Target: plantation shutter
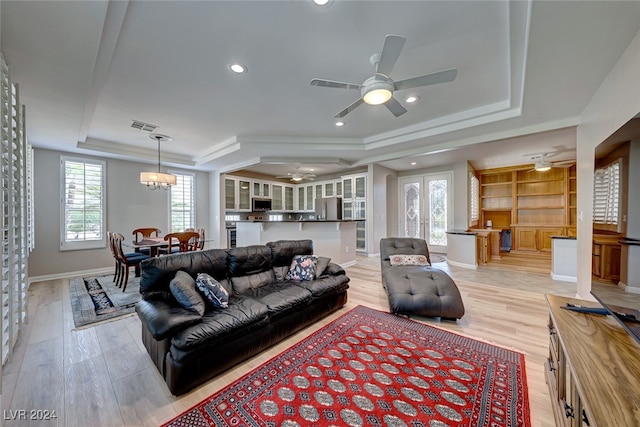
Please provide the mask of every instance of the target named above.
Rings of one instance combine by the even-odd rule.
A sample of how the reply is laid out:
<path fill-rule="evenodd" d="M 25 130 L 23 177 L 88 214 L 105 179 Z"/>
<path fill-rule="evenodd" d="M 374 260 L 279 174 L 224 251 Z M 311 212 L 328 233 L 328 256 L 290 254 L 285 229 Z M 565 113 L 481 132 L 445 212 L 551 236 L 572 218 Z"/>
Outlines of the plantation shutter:
<path fill-rule="evenodd" d="M 63 182 L 62 187 L 62 209 L 63 207 L 61 246 L 62 250 L 82 249 L 106 247 L 104 218 L 105 206 L 104 175 L 105 163 L 100 161 L 62 157 L 61 164 Z"/>
<path fill-rule="evenodd" d="M 618 225 L 620 189 L 620 161 L 617 161 L 605 167 L 596 169 L 594 176 L 593 222 L 600 224 Z"/>
<path fill-rule="evenodd" d="M 195 228 L 195 209 L 194 186 L 194 174 L 173 173 L 177 178 L 176 185 L 171 187 L 170 198 L 170 212 L 171 232 L 178 232 L 190 228 Z"/>

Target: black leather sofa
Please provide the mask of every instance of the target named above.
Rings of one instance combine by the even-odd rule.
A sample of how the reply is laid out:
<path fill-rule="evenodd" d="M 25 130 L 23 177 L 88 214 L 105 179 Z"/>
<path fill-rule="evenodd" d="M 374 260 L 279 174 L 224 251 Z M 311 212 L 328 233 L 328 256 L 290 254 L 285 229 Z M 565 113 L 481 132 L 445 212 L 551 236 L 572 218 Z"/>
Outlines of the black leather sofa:
<path fill-rule="evenodd" d="M 142 323 L 142 340 L 149 354 L 173 395 L 182 394 L 269 347 L 301 329 L 345 305 L 349 279 L 339 265 L 332 263 L 312 281 L 286 281 L 285 277 L 294 256 L 314 254 L 312 240 L 271 242 L 267 244 L 229 249 L 214 249 L 146 259 L 141 265 L 140 291 L 143 299 L 136 305 L 136 311 Z M 198 273 L 207 273 L 219 281 L 229 294 L 228 308 L 215 308 L 208 306 L 203 316 L 183 308 L 172 295 L 169 285 L 178 270 L 183 270 L 195 278 Z"/>
<path fill-rule="evenodd" d="M 391 313 L 407 315 L 413 314 L 431 317 L 439 317 L 453 319 L 461 318 L 465 312 L 464 305 L 459 291 L 453 279 L 445 272 L 437 268 L 431 267 L 429 253 L 426 241 L 422 239 L 393 237 L 380 239 L 380 252 L 382 283 L 387 294 Z M 429 265 L 406 265 L 392 266 L 390 257 L 394 255 L 425 255 Z"/>

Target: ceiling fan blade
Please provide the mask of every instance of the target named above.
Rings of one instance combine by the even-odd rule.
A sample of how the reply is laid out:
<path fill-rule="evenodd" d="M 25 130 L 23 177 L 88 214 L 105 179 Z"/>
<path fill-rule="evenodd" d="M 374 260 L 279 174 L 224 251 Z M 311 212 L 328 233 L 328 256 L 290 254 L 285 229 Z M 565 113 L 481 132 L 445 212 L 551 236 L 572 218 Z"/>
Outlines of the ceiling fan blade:
<path fill-rule="evenodd" d="M 376 73 L 384 74 L 388 76 L 393 69 L 407 39 L 398 35 L 387 35 L 385 38 L 383 48 L 379 58 L 376 70 Z"/>
<path fill-rule="evenodd" d="M 314 86 L 327 87 L 345 89 L 360 89 L 362 85 L 358 84 L 347 83 L 334 81 L 321 79 L 317 79 L 313 78 L 310 85 Z"/>
<path fill-rule="evenodd" d="M 342 118 L 344 117 L 353 110 L 364 102 L 362 98 L 360 98 L 334 116 L 334 118 Z"/>
<path fill-rule="evenodd" d="M 406 108 L 399 103 L 393 96 L 392 98 L 391 98 L 384 104 L 395 117 L 398 117 L 403 114 L 407 112 Z"/>
<path fill-rule="evenodd" d="M 457 73 L 457 69 L 450 69 L 448 70 L 442 71 L 411 78 L 395 82 L 394 86 L 396 90 L 406 89 L 411 88 L 430 85 L 448 82 L 455 80 Z"/>

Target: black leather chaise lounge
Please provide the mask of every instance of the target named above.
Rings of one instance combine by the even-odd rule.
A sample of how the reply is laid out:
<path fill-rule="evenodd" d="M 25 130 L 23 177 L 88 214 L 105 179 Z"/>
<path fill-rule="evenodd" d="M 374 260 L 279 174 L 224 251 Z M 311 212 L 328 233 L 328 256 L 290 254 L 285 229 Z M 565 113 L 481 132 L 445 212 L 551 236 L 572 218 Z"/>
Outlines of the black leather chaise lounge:
<path fill-rule="evenodd" d="M 463 302 L 459 291 L 455 283 L 449 275 L 440 269 L 431 267 L 428 248 L 425 239 L 397 238 L 383 238 L 380 242 L 380 251 L 382 284 L 387 294 L 391 313 L 406 315 L 411 314 L 452 319 L 461 318 L 465 312 Z M 394 262 L 392 266 L 392 257 Z"/>

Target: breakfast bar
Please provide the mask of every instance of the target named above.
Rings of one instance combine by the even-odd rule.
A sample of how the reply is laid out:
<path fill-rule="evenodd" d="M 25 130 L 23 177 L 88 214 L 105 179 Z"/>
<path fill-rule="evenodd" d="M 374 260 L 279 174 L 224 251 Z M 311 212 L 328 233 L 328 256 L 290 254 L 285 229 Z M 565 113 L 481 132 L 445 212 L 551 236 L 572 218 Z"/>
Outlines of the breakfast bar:
<path fill-rule="evenodd" d="M 352 220 L 316 220 L 298 221 L 294 220 L 286 221 L 247 220 L 236 222 L 236 232 L 237 246 L 260 245 L 279 240 L 295 240 L 312 239 L 314 247 L 314 253 L 331 257 L 332 261 L 340 265 L 344 268 L 356 264 L 356 222 Z"/>

